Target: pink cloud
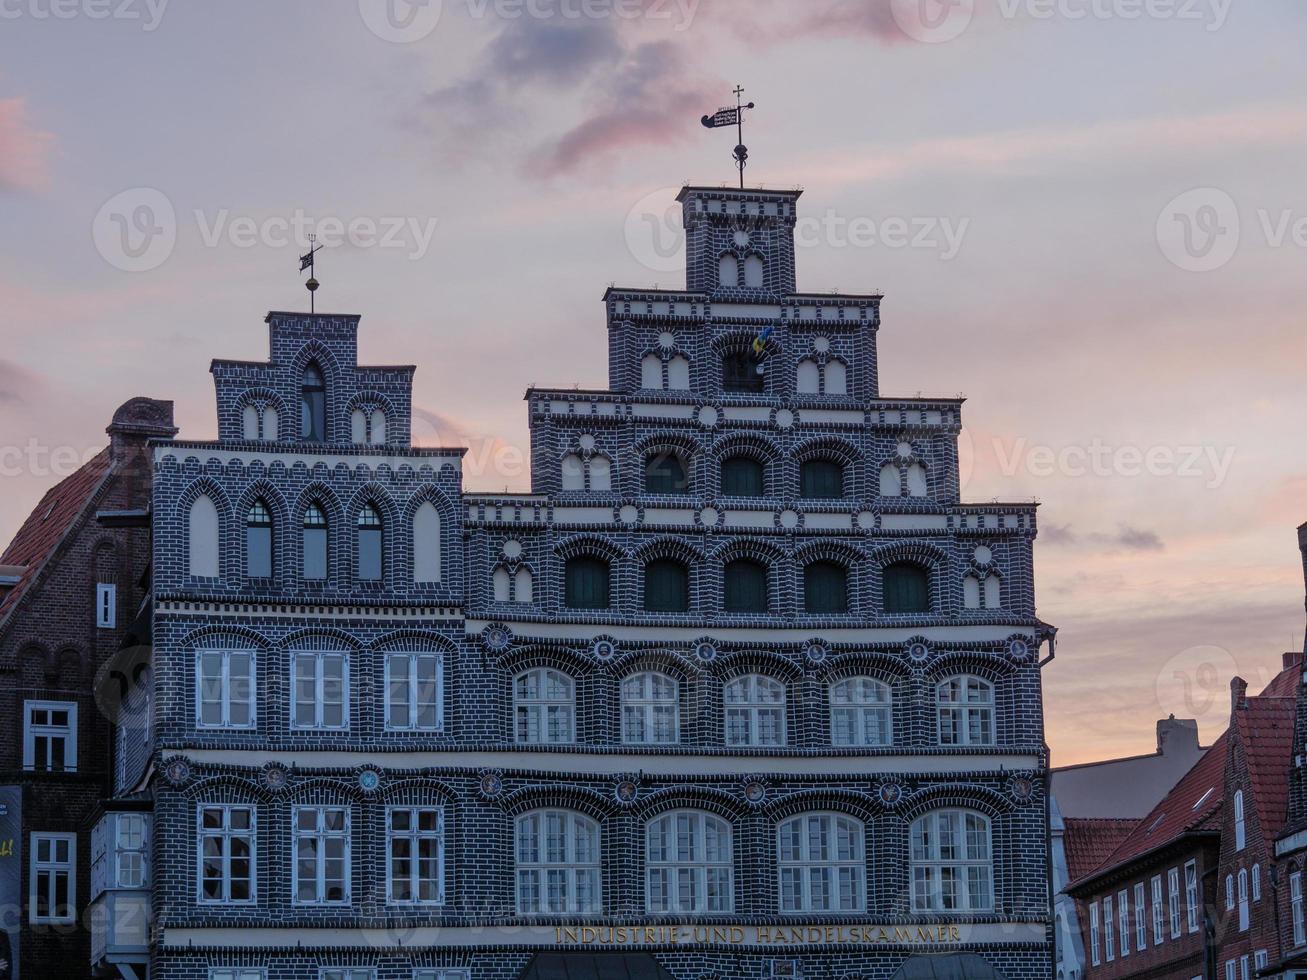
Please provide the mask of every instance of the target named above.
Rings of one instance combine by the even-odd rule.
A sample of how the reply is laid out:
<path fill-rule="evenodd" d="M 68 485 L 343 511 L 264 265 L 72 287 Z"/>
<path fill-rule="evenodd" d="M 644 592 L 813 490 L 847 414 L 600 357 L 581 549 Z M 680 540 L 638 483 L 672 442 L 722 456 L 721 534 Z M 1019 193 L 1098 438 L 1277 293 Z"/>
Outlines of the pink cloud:
<path fill-rule="evenodd" d="M 21 98 L 0 99 L 0 191 L 30 192 L 45 189 L 50 183 L 48 156 L 54 140 L 53 134 L 35 129 L 28 118 L 25 100 Z"/>

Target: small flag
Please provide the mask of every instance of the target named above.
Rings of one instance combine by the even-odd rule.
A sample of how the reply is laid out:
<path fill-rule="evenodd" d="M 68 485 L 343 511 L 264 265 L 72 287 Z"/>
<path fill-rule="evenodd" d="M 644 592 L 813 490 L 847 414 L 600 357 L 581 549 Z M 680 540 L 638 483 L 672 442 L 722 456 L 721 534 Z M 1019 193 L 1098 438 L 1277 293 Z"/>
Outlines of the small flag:
<path fill-rule="evenodd" d="M 722 107 L 712 116 L 704 115 L 701 120 L 704 127 L 709 128 L 718 128 L 738 125 L 740 111 L 739 107 Z"/>
<path fill-rule="evenodd" d="M 307 254 L 300 256 L 300 270 L 301 272 L 309 268 L 313 265 L 313 257 L 315 249 L 311 249 Z"/>
<path fill-rule="evenodd" d="M 766 326 L 754 340 L 752 346 L 755 356 L 761 358 L 765 351 L 766 344 L 772 333 L 774 328 L 771 326 Z"/>

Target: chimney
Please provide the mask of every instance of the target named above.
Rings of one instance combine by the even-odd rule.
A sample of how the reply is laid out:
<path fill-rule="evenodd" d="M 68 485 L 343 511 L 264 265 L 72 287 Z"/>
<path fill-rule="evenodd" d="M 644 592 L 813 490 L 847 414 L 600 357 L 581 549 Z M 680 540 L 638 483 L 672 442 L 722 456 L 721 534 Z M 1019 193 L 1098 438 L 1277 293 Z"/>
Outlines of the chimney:
<path fill-rule="evenodd" d="M 1303 651 L 1285 651 L 1282 656 L 1282 665 L 1283 669 L 1289 669 L 1302 666 L 1303 662 Z"/>
<path fill-rule="evenodd" d="M 173 422 L 173 402 L 137 397 L 119 407 L 106 431 L 110 437 L 111 458 L 115 462 L 121 462 L 133 448 L 139 448 L 150 438 L 171 439 L 178 431 Z"/>
<path fill-rule="evenodd" d="M 1247 681 L 1238 676 L 1234 676 L 1231 681 L 1231 707 L 1232 713 L 1246 707 L 1247 701 L 1246 693 L 1247 691 Z"/>
<path fill-rule="evenodd" d="M 1198 725 L 1196 719 L 1178 719 L 1172 714 L 1167 719 L 1159 720 L 1156 726 L 1157 750 L 1159 754 L 1164 755 L 1198 750 L 1199 741 Z"/>

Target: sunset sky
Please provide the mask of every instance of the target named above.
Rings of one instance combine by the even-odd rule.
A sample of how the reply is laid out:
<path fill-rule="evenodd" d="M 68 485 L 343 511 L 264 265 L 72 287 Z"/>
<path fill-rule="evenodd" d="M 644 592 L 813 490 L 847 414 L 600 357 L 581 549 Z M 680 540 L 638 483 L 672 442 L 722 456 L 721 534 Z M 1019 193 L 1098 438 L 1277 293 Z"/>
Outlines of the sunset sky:
<path fill-rule="evenodd" d="M 56 18 L 50 0 L 8 0 L 0 8 L 0 530 L 5 539 L 71 461 L 99 449 L 113 408 L 135 394 L 175 400 L 184 437 L 215 435 L 209 359 L 266 356 L 265 311 L 306 307 L 295 241 L 280 230 L 297 217 L 356 226 L 354 241 L 321 253 L 319 309 L 361 313 L 364 361 L 417 364 L 415 440 L 469 446 L 467 488 L 526 487 L 524 390 L 531 382 L 603 387 L 607 379 L 602 293 L 607 284 L 683 286 L 668 213 L 680 184 L 731 181 L 733 136 L 699 125 L 741 83 L 758 106 L 748 126 L 749 184 L 802 188 L 801 290 L 884 291 L 880 385 L 885 395 L 965 395 L 964 498 L 1041 501 L 1036 558 L 1039 616 L 1061 628 L 1056 660 L 1044 669 L 1054 765 L 1151 750 L 1158 716 L 1198 716 L 1204 743 L 1223 729 L 1236 670 L 1257 690 L 1303 640 L 1303 577 L 1294 528 L 1307 518 L 1307 341 L 1302 290 L 1307 259 L 1306 7 L 1298 0 L 974 0 L 912 20 L 915 0 L 433 0 L 412 8 L 403 0 L 80 1 Z M 121 246 L 162 221 L 149 249 Z"/>

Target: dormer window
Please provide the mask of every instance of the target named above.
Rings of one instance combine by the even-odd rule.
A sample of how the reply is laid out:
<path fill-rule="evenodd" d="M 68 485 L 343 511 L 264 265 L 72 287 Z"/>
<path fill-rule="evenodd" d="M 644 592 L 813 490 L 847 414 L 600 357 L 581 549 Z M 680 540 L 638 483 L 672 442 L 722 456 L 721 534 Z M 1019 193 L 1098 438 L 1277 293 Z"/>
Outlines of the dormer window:
<path fill-rule="evenodd" d="M 301 439 L 310 442 L 326 442 L 326 397 L 325 382 L 321 370 L 315 362 L 306 367 L 302 378 L 301 401 Z"/>

